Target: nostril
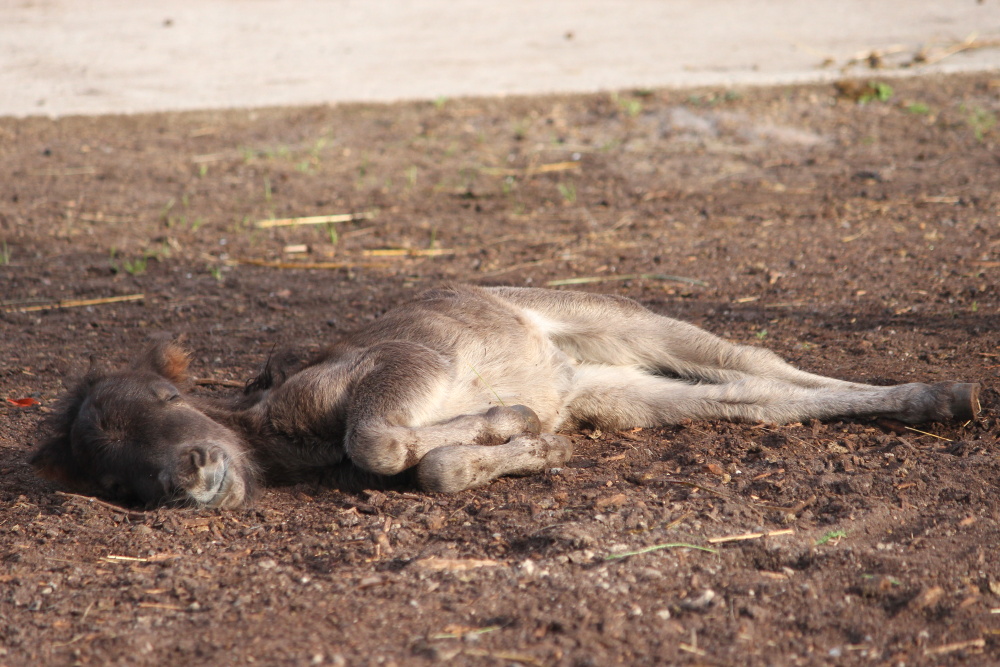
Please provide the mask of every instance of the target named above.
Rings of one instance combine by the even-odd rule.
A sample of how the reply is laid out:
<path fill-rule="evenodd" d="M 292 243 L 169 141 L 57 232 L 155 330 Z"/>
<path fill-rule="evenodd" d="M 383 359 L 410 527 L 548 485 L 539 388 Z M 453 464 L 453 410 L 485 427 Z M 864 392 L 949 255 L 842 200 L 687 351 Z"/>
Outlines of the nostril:
<path fill-rule="evenodd" d="M 206 465 L 208 458 L 207 452 L 202 447 L 195 447 L 190 450 L 189 454 L 190 460 L 195 469 L 200 469 Z"/>
<path fill-rule="evenodd" d="M 224 458 L 224 453 L 220 447 L 216 446 L 205 446 L 200 445 L 189 448 L 187 455 L 189 460 L 194 470 L 199 470 L 206 467 L 218 465 Z"/>

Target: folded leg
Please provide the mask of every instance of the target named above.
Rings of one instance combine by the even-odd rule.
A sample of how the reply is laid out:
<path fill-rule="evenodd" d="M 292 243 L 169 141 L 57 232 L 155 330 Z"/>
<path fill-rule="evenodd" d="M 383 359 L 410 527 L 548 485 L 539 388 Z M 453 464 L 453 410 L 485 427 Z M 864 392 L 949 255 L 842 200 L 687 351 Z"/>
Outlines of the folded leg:
<path fill-rule="evenodd" d="M 501 476 L 510 475 L 528 475 L 563 465 L 572 456 L 572 443 L 566 436 L 547 434 L 527 434 L 513 438 L 510 442 L 493 446 L 471 445 L 455 445 L 436 448 L 427 453 L 417 466 L 417 476 L 420 487 L 427 491 L 451 493 L 484 485 Z"/>

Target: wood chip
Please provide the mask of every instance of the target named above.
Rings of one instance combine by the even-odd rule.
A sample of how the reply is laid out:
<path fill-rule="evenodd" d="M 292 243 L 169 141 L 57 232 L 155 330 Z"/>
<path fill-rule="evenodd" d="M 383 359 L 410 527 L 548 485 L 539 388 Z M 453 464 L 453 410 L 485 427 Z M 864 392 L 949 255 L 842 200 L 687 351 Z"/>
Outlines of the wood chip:
<path fill-rule="evenodd" d="M 944 596 L 945 592 L 943 588 L 939 586 L 934 586 L 924 590 L 915 598 L 911 601 L 910 606 L 917 610 L 928 608 L 935 604 Z"/>
<path fill-rule="evenodd" d="M 181 519 L 181 523 L 182 523 L 187 527 L 196 527 L 207 526 L 217 519 L 213 517 L 196 517 L 198 518 L 186 519 Z"/>
<path fill-rule="evenodd" d="M 707 656 L 707 652 L 703 649 L 697 647 L 690 644 L 684 643 L 679 643 L 678 648 L 682 651 L 693 654 L 699 656 Z"/>
<path fill-rule="evenodd" d="M 626 495 L 622 493 L 611 496 L 597 499 L 594 504 L 594 509 L 599 510 L 604 510 L 610 507 L 618 508 L 627 503 L 628 499 Z"/>

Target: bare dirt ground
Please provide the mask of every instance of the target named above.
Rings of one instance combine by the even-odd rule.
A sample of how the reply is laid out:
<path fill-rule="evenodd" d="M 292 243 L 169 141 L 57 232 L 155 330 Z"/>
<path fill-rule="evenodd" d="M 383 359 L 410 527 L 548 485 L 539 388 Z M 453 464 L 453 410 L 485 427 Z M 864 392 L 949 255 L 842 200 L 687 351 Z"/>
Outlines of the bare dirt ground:
<path fill-rule="evenodd" d="M 359 665 L 856 664 L 963 664 L 1000 661 L 1000 525 L 997 391 L 1000 362 L 1000 146 L 1000 79 L 977 75 L 895 81 L 893 90 L 865 84 L 742 90 L 643 91 L 606 95 L 60 119 L 0 119 L 0 563 L 0 665 L 333 664 Z M 984 411 L 977 421 L 920 427 L 864 420 L 784 426 L 699 423 L 629 433 L 575 433 L 576 456 L 562 469 L 447 497 L 407 489 L 353 493 L 304 485 L 266 491 L 253 508 L 237 511 L 121 508 L 66 493 L 34 477 L 25 461 L 63 384 L 86 370 L 90 354 L 107 364 L 124 364 L 151 333 L 183 335 L 206 393 L 250 378 L 274 344 L 312 348 L 443 281 L 540 286 L 582 277 L 594 281 L 561 287 L 622 294 L 738 341 L 768 346 L 807 370 L 870 383 L 958 380 L 982 382 Z M 260 219 L 371 212 L 347 223 L 257 228 Z"/>

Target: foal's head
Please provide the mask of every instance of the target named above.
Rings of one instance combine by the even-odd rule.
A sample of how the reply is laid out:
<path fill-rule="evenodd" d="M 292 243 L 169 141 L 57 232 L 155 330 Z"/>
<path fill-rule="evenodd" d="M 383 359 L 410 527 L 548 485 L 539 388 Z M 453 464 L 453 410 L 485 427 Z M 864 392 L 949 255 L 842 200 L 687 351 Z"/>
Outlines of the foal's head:
<path fill-rule="evenodd" d="M 90 371 L 66 397 L 49 422 L 51 434 L 30 459 L 38 474 L 80 491 L 147 506 L 170 503 L 229 508 L 243 504 L 252 491 L 253 477 L 240 436 L 200 411 L 181 390 L 185 382 L 188 356 L 174 343 L 160 343 L 152 346 L 126 369 L 112 372 Z"/>

